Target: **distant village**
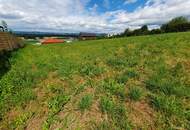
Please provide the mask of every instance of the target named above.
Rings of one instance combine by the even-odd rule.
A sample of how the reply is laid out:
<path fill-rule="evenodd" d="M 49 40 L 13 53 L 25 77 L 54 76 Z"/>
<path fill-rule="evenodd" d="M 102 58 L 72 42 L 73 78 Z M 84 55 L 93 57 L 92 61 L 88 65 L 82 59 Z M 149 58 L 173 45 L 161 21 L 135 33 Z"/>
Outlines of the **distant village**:
<path fill-rule="evenodd" d="M 9 30 L 8 25 L 7 26 L 6 22 L 2 21 L 0 25 L 0 32 L 8 33 L 12 33 L 11 34 L 18 37 L 23 40 L 35 41 L 38 44 L 49 44 L 66 43 L 72 43 L 73 41 L 82 40 L 94 40 L 104 38 L 108 36 L 107 34 L 99 33 L 90 33 L 86 32 L 74 33 L 60 33 L 42 32 L 31 32 L 17 31 L 13 31 Z M 1 40 L 1 35 L 0 38 Z"/>
<path fill-rule="evenodd" d="M 23 39 L 32 40 L 30 41 L 35 40 L 36 40 L 40 42 L 41 44 L 62 43 L 67 42 L 65 43 L 70 43 L 74 41 L 81 40 L 94 40 L 102 38 L 100 37 L 105 37 L 108 35 L 104 34 L 88 33 L 80 32 L 82 33 L 57 33 L 41 32 L 14 32 L 14 34 L 18 37 L 19 37 Z"/>

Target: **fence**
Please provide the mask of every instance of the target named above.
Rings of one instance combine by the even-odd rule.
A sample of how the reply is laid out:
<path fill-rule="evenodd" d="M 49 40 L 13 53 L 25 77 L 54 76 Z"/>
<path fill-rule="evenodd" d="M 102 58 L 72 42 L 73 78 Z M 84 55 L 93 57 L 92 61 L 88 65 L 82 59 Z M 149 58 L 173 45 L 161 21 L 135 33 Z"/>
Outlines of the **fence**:
<path fill-rule="evenodd" d="M 20 39 L 11 34 L 6 32 L 0 32 L 0 51 L 4 50 L 7 51 L 11 51 L 15 49 L 19 48 L 23 46 L 21 43 L 21 40 L 18 40 Z"/>

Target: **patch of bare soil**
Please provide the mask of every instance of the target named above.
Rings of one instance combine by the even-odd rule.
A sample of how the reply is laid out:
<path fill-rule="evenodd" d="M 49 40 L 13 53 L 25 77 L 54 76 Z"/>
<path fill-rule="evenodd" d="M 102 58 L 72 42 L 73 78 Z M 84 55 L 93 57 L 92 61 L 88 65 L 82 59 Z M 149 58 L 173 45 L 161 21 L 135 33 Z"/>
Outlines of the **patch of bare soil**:
<path fill-rule="evenodd" d="M 82 112 L 75 106 L 73 106 L 70 104 L 61 112 L 59 114 L 60 119 L 62 119 L 62 125 L 65 130 L 70 130 L 79 129 L 79 128 L 83 130 L 88 130 L 92 127 L 91 124 L 93 122 L 102 122 L 104 118 L 100 111 L 99 111 L 98 107 L 98 103 L 99 102 L 95 101 L 94 102 L 90 109 L 85 111 L 86 112 Z M 52 126 L 51 130 L 55 129 L 53 128 L 57 128 L 57 126 L 55 127 Z M 74 107 L 74 109 L 70 109 L 68 108 Z"/>
<path fill-rule="evenodd" d="M 48 108 L 44 107 L 43 109 L 41 108 L 39 108 L 39 111 L 30 119 L 28 121 L 27 128 L 26 126 L 25 130 L 39 130 L 43 129 L 41 128 L 44 121 L 46 120 L 48 112 Z"/>
<path fill-rule="evenodd" d="M 31 112 L 35 114 L 26 122 L 26 130 L 41 130 L 42 125 L 45 120 L 46 120 L 48 113 L 48 109 L 46 105 L 46 101 L 55 94 L 51 93 L 53 92 L 47 90 L 47 87 L 50 85 L 60 85 L 64 87 L 65 87 L 64 81 L 58 79 L 56 73 L 50 73 L 47 79 L 44 80 L 39 84 L 37 86 L 34 90 L 34 93 L 35 91 L 37 97 L 36 100 L 31 101 L 27 104 L 25 104 L 24 108 L 18 107 L 16 107 L 12 109 L 4 115 L 3 122 L 1 122 L 0 126 L 0 130 L 9 130 L 9 124 L 14 121 L 14 120 L 25 112 Z"/>
<path fill-rule="evenodd" d="M 127 103 L 127 107 L 128 107 L 130 111 L 129 114 L 129 119 L 132 123 L 133 125 L 134 123 L 134 130 L 144 129 L 149 130 L 153 130 L 157 129 L 155 127 L 155 118 L 156 114 L 155 116 L 153 109 L 149 106 L 149 104 L 144 101 L 139 101 L 141 102 L 133 102 Z"/>
<path fill-rule="evenodd" d="M 15 108 L 11 110 L 3 117 L 2 122 L 0 122 L 0 130 L 9 130 L 9 126 L 11 122 L 15 120 L 16 118 L 17 117 L 23 112 L 19 110 L 20 109 Z"/>
<path fill-rule="evenodd" d="M 58 79 L 56 73 L 50 73 L 47 79 L 43 80 L 38 86 L 38 87 L 34 89 L 35 92 L 37 96 L 37 100 L 35 100 L 35 104 L 32 105 L 28 104 L 28 109 L 31 108 L 29 109 L 34 108 L 32 109 L 36 108 L 35 115 L 29 120 L 27 125 L 26 130 L 41 130 L 42 128 L 43 123 L 46 119 L 48 115 L 48 108 L 46 104 L 46 102 L 49 98 L 54 96 L 54 94 L 50 91 L 47 90 L 49 85 L 55 85 L 60 86 L 58 85 L 65 86 L 62 84 L 64 84 L 62 80 Z"/>

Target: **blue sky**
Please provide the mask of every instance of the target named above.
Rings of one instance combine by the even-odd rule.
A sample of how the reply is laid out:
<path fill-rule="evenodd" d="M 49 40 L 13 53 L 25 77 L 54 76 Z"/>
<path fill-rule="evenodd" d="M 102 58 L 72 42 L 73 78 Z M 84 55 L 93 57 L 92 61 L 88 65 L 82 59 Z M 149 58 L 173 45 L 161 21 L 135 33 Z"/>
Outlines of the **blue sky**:
<path fill-rule="evenodd" d="M 5 20 L 8 24 L 10 28 L 14 30 L 25 31 L 40 31 L 63 32 L 88 32 L 111 33 L 116 33 L 121 32 L 128 28 L 134 29 L 139 28 L 143 25 L 148 25 L 149 29 L 158 28 L 162 24 L 175 17 L 180 16 L 184 16 L 190 19 L 190 0 L 29 0 L 31 1 L 23 0 L 0 0 L 0 20 Z"/>
<path fill-rule="evenodd" d="M 127 12 L 132 12 L 136 10 L 139 7 L 143 7 L 146 2 L 145 0 L 132 0 L 131 2 L 127 3 L 126 0 L 91 0 L 88 4 L 86 8 L 89 8 L 87 9 L 91 8 L 95 5 L 99 6 L 97 8 L 98 13 L 104 13 L 108 11 L 124 10 L 129 11 Z"/>

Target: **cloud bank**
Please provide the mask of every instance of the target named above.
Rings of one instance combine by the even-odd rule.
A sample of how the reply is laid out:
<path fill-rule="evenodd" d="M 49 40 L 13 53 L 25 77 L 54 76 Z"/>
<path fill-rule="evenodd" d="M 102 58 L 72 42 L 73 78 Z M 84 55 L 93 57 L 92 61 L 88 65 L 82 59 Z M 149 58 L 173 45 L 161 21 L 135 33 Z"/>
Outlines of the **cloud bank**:
<path fill-rule="evenodd" d="M 98 5 L 96 4 L 92 7 L 87 6 L 91 0 L 36 0 L 32 0 L 28 1 L 24 0 L 0 0 L 0 20 L 5 20 L 13 30 L 38 31 L 44 31 L 67 32 L 97 32 L 106 33 L 119 32 L 123 31 L 127 27 L 133 28 L 137 28 L 143 25 L 148 24 L 150 28 L 158 27 L 162 24 L 171 19 L 178 16 L 185 16 L 190 18 L 190 0 L 147 0 L 144 6 L 140 6 L 133 11 L 129 12 L 125 9 L 119 8 L 118 10 L 101 12 L 97 12 Z M 122 4 L 132 4 L 138 1 L 136 0 L 124 0 Z M 109 2 L 106 0 L 105 6 L 109 6 Z"/>

